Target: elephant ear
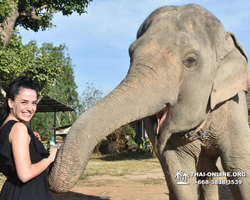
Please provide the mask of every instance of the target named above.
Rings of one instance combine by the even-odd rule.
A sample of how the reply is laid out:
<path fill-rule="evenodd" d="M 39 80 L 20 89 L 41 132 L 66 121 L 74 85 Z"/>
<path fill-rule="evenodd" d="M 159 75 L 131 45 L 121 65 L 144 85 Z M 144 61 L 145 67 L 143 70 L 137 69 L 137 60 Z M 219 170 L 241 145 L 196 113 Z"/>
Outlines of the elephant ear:
<path fill-rule="evenodd" d="M 247 63 L 247 58 L 242 47 L 233 34 L 227 31 L 226 36 L 226 40 L 225 40 L 222 48 L 224 49 L 220 53 L 220 59 L 221 61 L 214 81 L 212 90 L 210 98 L 211 108 L 212 110 L 218 104 L 227 100 L 234 96 L 239 92 L 243 90 L 248 92 L 250 89 L 250 78 L 249 69 Z"/>

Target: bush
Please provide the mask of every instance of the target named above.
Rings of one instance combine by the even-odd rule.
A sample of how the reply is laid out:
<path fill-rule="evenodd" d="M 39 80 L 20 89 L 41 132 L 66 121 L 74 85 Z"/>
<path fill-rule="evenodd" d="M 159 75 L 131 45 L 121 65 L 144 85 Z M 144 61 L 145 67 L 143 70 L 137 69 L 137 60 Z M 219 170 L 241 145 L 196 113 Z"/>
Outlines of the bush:
<path fill-rule="evenodd" d="M 131 151 L 135 151 L 137 149 L 137 145 L 134 140 L 136 133 L 133 128 L 130 125 L 126 125 L 117 129 L 111 134 L 106 137 L 106 139 L 104 139 L 95 147 L 95 151 L 93 152 L 97 153 L 99 152 L 102 154 L 111 154 L 116 156 L 119 153 Z"/>
<path fill-rule="evenodd" d="M 140 152 L 144 153 L 151 157 L 155 157 L 156 156 L 155 153 L 153 146 L 149 138 L 143 139 L 145 138 L 141 138 L 142 140 L 142 145 L 141 143 L 139 147 L 140 151 Z"/>
<path fill-rule="evenodd" d="M 94 151 L 94 153 L 101 153 L 103 155 L 109 154 L 108 150 L 109 148 L 108 147 L 109 143 L 106 139 L 102 139 L 97 145 Z"/>

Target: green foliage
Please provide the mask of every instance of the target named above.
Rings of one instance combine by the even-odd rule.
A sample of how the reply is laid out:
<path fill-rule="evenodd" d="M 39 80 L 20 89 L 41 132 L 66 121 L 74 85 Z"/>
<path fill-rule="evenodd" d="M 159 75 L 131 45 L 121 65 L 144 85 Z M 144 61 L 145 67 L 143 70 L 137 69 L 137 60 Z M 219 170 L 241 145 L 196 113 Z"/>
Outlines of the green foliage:
<path fill-rule="evenodd" d="M 112 154 L 112 150 L 111 148 L 112 144 L 111 146 L 112 143 L 106 139 L 102 139 L 97 145 L 94 150 L 94 153 L 99 153 L 103 155 Z"/>
<path fill-rule="evenodd" d="M 54 126 L 53 122 L 54 123 L 53 113 L 35 113 L 35 114 L 32 119 L 32 130 L 38 132 L 40 134 L 42 142 L 43 141 L 49 141 L 51 136 L 52 136 L 54 132 L 53 128 Z"/>
<path fill-rule="evenodd" d="M 142 140 L 142 142 L 139 146 L 139 148 L 140 152 L 144 153 L 151 157 L 154 157 L 155 156 L 155 152 L 152 144 L 149 138 L 143 139 L 145 138 L 141 138 Z"/>
<path fill-rule="evenodd" d="M 58 1 L 52 0 L 36 0 L 30 1 L 24 0 L 18 5 L 19 11 L 25 14 L 23 17 L 18 18 L 16 22 L 16 26 L 20 25 L 21 26 L 27 29 L 31 29 L 34 31 L 38 31 L 39 29 L 44 30 L 53 26 L 52 22 L 53 14 L 57 12 L 61 12 L 62 14 L 67 16 L 73 14 L 71 13 L 75 12 L 81 15 L 81 14 L 86 12 L 85 8 L 86 9 L 92 0 L 62 0 Z M 30 13 L 30 16 L 26 15 Z"/>
<path fill-rule="evenodd" d="M 122 126 L 121 128 L 119 128 L 113 132 L 113 133 L 108 136 L 107 137 L 107 138 L 110 142 L 111 140 L 115 143 L 112 144 L 115 145 L 115 149 L 116 148 L 118 152 L 122 152 L 126 149 L 127 139 L 125 134 L 124 129 Z"/>
<path fill-rule="evenodd" d="M 152 144 L 150 140 L 151 139 L 146 138 L 145 141 L 145 146 L 147 151 L 146 151 L 148 154 L 153 156 L 154 152 L 154 149 Z"/>
<path fill-rule="evenodd" d="M 6 16 L 7 18 L 13 9 L 12 2 L 13 1 L 5 0 L 0 0 L 0 24 L 2 24 L 6 18 Z"/>
<path fill-rule="evenodd" d="M 34 0 L 30 1 L 26 0 L 0 0 L 0 46 L 8 44 L 9 37 L 5 37 L 4 33 L 7 29 L 7 36 L 11 35 L 13 28 L 20 26 L 28 30 L 32 30 L 36 32 L 40 30 L 45 30 L 54 26 L 52 22 L 53 16 L 55 13 L 60 12 L 64 15 L 68 16 L 75 12 L 79 14 L 86 13 L 86 9 L 92 0 L 59 0 L 61 1 L 55 0 Z"/>
<path fill-rule="evenodd" d="M 127 152 L 131 152 L 136 150 L 137 149 L 137 145 L 133 140 L 136 134 L 136 133 L 133 128 L 129 125 L 125 125 L 117 129 L 112 133 L 109 135 L 98 144 L 95 149 L 95 153 L 99 152 L 98 151 L 98 149 L 101 154 L 111 154 L 115 156 L 117 156 L 118 153 Z"/>
<path fill-rule="evenodd" d="M 70 15 L 74 12 L 80 14 L 86 13 L 86 9 L 92 0 L 62 0 L 58 1 L 52 0 L 34 0 L 30 1 L 26 0 L 19 1 L 13 0 L 0 0 L 0 23 L 3 23 L 4 21 L 9 15 L 13 9 L 13 5 L 18 8 L 19 13 L 19 17 L 16 21 L 16 26 L 21 26 L 27 29 L 30 29 L 34 31 L 38 31 L 39 29 L 44 30 L 47 28 L 51 28 L 53 25 L 52 21 L 54 13 L 59 12 L 66 16 Z"/>
<path fill-rule="evenodd" d="M 136 133 L 132 126 L 128 125 L 126 125 L 124 130 L 125 134 L 125 135 L 130 136 L 131 139 L 134 139 L 136 135 Z"/>
<path fill-rule="evenodd" d="M 8 45 L 0 48 L 0 85 L 5 89 L 9 84 L 12 80 L 21 75 L 26 75 L 33 78 L 36 82 L 39 89 L 42 93 L 46 92 L 46 89 L 50 86 L 54 85 L 54 80 L 61 74 L 63 65 L 62 60 L 56 57 L 56 51 L 62 49 L 63 47 L 62 45 L 58 47 L 53 47 L 47 51 L 43 48 L 38 48 L 36 42 L 32 41 L 25 45 L 22 44 L 22 38 L 18 32 L 13 33 Z"/>
<path fill-rule="evenodd" d="M 124 134 L 123 127 L 119 127 L 121 128 L 116 129 L 113 133 L 109 135 L 98 144 L 97 145 L 94 152 L 96 153 L 98 152 L 105 155 L 106 154 L 111 154 L 117 156 L 115 155 L 119 152 L 121 152 L 125 149 L 126 143 L 126 138 Z"/>
<path fill-rule="evenodd" d="M 60 45 L 60 47 L 56 48 L 50 43 L 44 43 L 41 48 L 44 51 L 53 53 L 54 58 L 62 61 L 62 69 L 63 73 L 54 80 L 54 86 L 49 86 L 46 88 L 48 95 L 62 103 L 74 109 L 76 112 L 56 112 L 56 126 L 58 127 L 72 124 L 76 119 L 77 116 L 76 113 L 77 111 L 81 110 L 81 106 L 79 100 L 78 94 L 76 90 L 77 86 L 74 79 L 74 74 L 72 61 L 67 52 L 68 48 L 64 45 Z M 54 119 L 54 113 L 36 113 L 33 119 L 33 127 L 32 125 L 33 130 L 40 133 L 43 140 L 47 140 L 53 135 Z"/>

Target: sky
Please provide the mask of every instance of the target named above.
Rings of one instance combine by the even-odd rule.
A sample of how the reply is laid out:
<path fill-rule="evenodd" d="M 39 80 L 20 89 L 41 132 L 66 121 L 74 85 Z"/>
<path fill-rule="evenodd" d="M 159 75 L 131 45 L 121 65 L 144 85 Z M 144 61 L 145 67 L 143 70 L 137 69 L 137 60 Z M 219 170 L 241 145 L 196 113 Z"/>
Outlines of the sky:
<path fill-rule="evenodd" d="M 87 9 L 87 13 L 81 15 L 73 14 L 69 16 L 64 16 L 60 13 L 55 14 L 52 23 L 57 26 L 48 30 L 36 32 L 26 30 L 20 27 L 18 27 L 25 45 L 32 40 L 36 40 L 39 47 L 44 43 L 53 43 L 55 47 L 64 44 L 68 47 L 68 53 L 74 66 L 74 71 L 75 81 L 78 87 L 77 91 L 80 96 L 85 89 L 87 83 L 93 83 L 94 87 L 102 91 L 104 96 L 111 92 L 125 77 L 128 71 L 130 61 L 128 51 L 130 44 L 136 40 L 136 34 L 139 27 L 151 12 L 162 6 L 171 5 L 178 6 L 191 3 L 198 4 L 206 8 L 218 18 L 222 23 L 226 31 L 233 32 L 243 47 L 248 58 L 250 60 L 250 0 L 218 0 L 216 1 L 206 0 L 120 0 L 93 0 Z"/>

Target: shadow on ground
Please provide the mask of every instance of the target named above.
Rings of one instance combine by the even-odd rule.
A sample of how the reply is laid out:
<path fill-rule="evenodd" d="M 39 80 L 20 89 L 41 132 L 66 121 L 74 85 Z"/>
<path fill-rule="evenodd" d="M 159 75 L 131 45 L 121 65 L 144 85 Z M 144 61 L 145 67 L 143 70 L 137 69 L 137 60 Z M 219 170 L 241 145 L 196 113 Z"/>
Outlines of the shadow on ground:
<path fill-rule="evenodd" d="M 108 197 L 102 197 L 90 195 L 85 195 L 81 193 L 73 192 L 70 191 L 65 193 L 59 194 L 53 194 L 55 199 L 56 200 L 110 200 L 110 198 Z"/>

